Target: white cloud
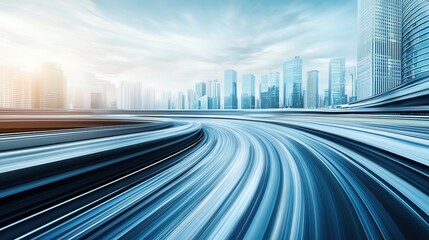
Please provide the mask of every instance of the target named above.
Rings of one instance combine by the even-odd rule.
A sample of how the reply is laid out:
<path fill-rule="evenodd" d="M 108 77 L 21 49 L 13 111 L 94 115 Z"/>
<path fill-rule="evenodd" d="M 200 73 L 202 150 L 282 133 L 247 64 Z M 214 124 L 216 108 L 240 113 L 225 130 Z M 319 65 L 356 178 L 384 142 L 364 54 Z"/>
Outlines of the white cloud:
<path fill-rule="evenodd" d="M 0 64 L 16 65 L 27 69 L 46 61 L 60 63 L 70 82 L 78 79 L 86 72 L 92 72 L 101 78 L 117 81 L 141 79 L 151 85 L 173 90 L 193 87 L 195 81 L 217 78 L 222 80 L 224 68 L 236 68 L 240 74 L 251 72 L 259 79 L 260 75 L 269 68 L 280 70 L 281 64 L 287 59 L 300 55 L 304 60 L 304 70 L 320 69 L 322 92 L 327 80 L 327 63 L 331 57 L 346 57 L 349 62 L 354 62 L 355 48 L 355 19 L 350 14 L 350 5 L 322 11 L 315 9 L 308 11 L 308 6 L 291 5 L 268 8 L 264 11 L 246 12 L 234 5 L 228 5 L 224 8 L 213 12 L 201 13 L 192 10 L 169 17 L 161 13 L 159 18 L 142 16 L 140 25 L 128 23 L 106 12 L 90 1 L 40 1 L 31 1 L 3 3 L 0 7 Z"/>

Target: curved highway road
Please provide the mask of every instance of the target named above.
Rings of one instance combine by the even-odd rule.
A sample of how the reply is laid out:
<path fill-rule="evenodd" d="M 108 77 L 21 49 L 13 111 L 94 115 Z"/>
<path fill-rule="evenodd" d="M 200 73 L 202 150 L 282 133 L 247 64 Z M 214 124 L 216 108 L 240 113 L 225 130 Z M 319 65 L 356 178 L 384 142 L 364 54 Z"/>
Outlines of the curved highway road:
<path fill-rule="evenodd" d="M 384 239 L 429 239 L 429 118 L 424 116 L 366 115 L 339 115 L 334 116 L 314 115 L 230 116 L 224 117 L 195 115 L 155 116 L 168 118 L 142 118 L 138 116 L 123 116 L 145 120 L 142 124 L 4 135 L 0 136 L 0 238 L 37 239 L 193 239 Z"/>

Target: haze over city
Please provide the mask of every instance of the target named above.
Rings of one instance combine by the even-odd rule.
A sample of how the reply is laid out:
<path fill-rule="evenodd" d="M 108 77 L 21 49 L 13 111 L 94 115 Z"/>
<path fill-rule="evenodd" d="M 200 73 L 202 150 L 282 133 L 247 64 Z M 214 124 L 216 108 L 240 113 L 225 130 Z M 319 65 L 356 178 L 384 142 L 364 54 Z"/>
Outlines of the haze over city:
<path fill-rule="evenodd" d="M 223 82 L 223 69 L 236 69 L 240 80 L 242 74 L 251 73 L 255 75 L 258 87 L 261 74 L 266 74 L 269 69 L 281 72 L 282 64 L 287 60 L 299 55 L 303 60 L 303 73 L 316 69 L 320 71 L 320 94 L 327 87 L 329 62 L 330 58 L 345 57 L 347 66 L 356 65 L 357 11 L 357 1 L 269 1 L 180 1 L 125 1 L 4 1 L 0 3 L 0 64 L 15 67 L 29 72 L 33 71 L 41 64 L 48 62 L 60 65 L 64 72 L 68 85 L 72 87 L 85 80 L 85 73 L 95 74 L 98 79 L 113 81 L 116 85 L 121 81 L 142 81 L 143 85 L 161 90 L 185 90 L 193 87 L 196 82 L 217 79 Z"/>

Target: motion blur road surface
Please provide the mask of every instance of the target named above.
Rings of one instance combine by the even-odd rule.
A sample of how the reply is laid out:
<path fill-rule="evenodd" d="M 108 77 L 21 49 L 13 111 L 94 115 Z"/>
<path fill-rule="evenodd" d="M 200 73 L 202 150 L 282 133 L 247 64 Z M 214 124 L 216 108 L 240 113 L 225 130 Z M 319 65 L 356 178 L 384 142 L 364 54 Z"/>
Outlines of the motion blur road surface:
<path fill-rule="evenodd" d="M 153 113 L 91 115 L 73 116 L 84 121 L 97 118 L 112 121 L 129 123 L 105 126 L 16 133 L 0 135 L 0 239 L 115 239 L 119 238 L 142 239 L 341 239 L 429 239 L 429 119 L 427 115 L 352 114 L 256 113 L 217 115 L 189 113 Z M 58 116 L 47 115 L 42 117 L 59 119 Z M 3 120 L 17 117 L 2 115 Z"/>

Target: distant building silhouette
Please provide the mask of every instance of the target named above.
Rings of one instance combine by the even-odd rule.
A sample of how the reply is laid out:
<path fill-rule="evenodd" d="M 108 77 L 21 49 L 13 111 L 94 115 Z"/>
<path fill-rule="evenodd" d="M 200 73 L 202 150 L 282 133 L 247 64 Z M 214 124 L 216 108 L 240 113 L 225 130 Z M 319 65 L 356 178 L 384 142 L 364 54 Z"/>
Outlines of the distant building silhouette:
<path fill-rule="evenodd" d="M 330 105 L 334 107 L 336 106 L 340 106 L 343 104 L 347 103 L 346 95 L 345 94 L 345 59 L 343 58 L 340 58 L 336 59 L 331 59 L 329 66 L 329 93 Z"/>
<path fill-rule="evenodd" d="M 244 109 L 255 109 L 255 76 L 252 74 L 244 74 L 242 77 L 242 84 L 241 103 L 241 108 Z"/>
<path fill-rule="evenodd" d="M 206 87 L 206 82 L 199 82 L 195 84 L 195 93 L 197 96 L 197 98 L 201 97 L 206 95 L 207 85 Z"/>
<path fill-rule="evenodd" d="M 259 86 L 260 92 L 260 108 L 263 109 L 268 109 L 270 108 L 270 104 L 269 87 L 269 75 L 265 75 L 267 74 L 261 76 L 260 87 Z"/>
<path fill-rule="evenodd" d="M 319 107 L 318 103 L 319 99 L 318 89 L 319 85 L 318 83 L 319 73 L 317 70 L 312 70 L 314 71 L 309 71 L 307 74 L 307 82 L 306 101 L 306 107 L 310 109 L 314 109 Z"/>
<path fill-rule="evenodd" d="M 224 89 L 224 109 L 236 109 L 238 108 L 237 87 L 237 72 L 234 70 L 230 69 L 224 71 L 224 84 L 225 82 Z"/>
<path fill-rule="evenodd" d="M 143 101 L 142 90 L 142 82 L 140 81 L 130 81 L 128 82 L 121 82 L 119 88 L 119 103 L 120 109 L 137 110 L 142 110 L 143 108 L 142 99 Z"/>
<path fill-rule="evenodd" d="M 31 78 L 30 74 L 26 73 L 15 68 L 11 67 L 0 66 L 0 108 L 9 108 L 26 109 L 31 108 Z"/>
<path fill-rule="evenodd" d="M 34 74 L 33 78 L 32 91 L 32 102 L 33 108 L 40 109 L 60 109 L 65 107 L 66 91 L 66 81 L 62 70 L 59 65 L 48 63 L 50 64 L 44 64 L 38 68 Z"/>
<path fill-rule="evenodd" d="M 221 89 L 220 88 L 220 84 L 216 78 L 215 80 L 211 80 L 207 82 L 206 86 L 206 90 L 208 99 L 208 109 L 220 109 L 221 105 L 221 101 L 220 103 L 221 98 L 220 93 Z"/>
<path fill-rule="evenodd" d="M 280 103 L 279 94 L 279 84 L 280 76 L 279 72 L 271 71 L 269 73 L 269 87 L 268 85 L 269 99 L 270 103 L 269 104 L 269 108 L 279 108 L 279 101 Z"/>
<path fill-rule="evenodd" d="M 142 92 L 143 98 L 143 103 L 142 101 L 143 109 L 146 110 L 152 110 L 156 108 L 156 92 L 154 88 L 143 88 L 143 94 Z"/>

